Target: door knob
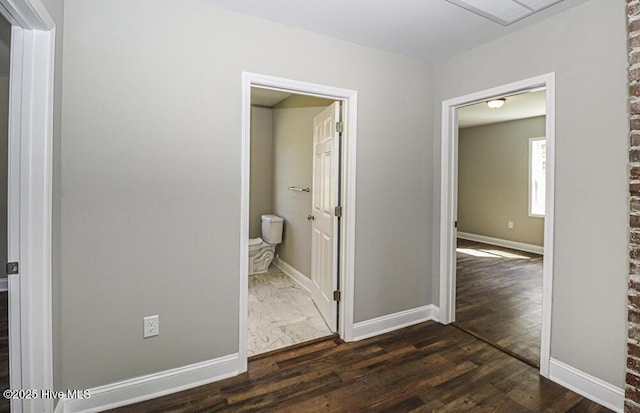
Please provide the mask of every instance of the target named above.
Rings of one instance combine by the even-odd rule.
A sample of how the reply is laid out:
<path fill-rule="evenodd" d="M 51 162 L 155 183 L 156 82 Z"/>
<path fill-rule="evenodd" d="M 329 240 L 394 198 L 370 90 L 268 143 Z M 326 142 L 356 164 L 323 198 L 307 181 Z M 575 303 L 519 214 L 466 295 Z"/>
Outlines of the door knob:
<path fill-rule="evenodd" d="M 315 220 L 315 217 L 313 215 L 309 214 L 307 217 L 307 220 Z"/>

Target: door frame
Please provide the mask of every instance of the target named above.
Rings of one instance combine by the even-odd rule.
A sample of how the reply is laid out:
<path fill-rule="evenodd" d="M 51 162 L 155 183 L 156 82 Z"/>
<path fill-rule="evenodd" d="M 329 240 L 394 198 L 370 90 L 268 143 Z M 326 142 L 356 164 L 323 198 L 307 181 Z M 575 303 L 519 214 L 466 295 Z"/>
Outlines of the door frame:
<path fill-rule="evenodd" d="M 542 295 L 542 320 L 540 366 L 540 374 L 549 378 L 553 271 L 555 154 L 555 72 L 511 83 L 443 101 L 442 112 L 440 186 L 440 286 L 439 290 L 440 318 L 441 323 L 448 324 L 455 321 L 456 288 L 456 232 L 455 223 L 457 215 L 458 129 L 457 109 L 462 107 L 496 98 L 507 96 L 542 87 L 546 88 L 546 121 L 547 157 L 544 238 L 543 282 Z"/>
<path fill-rule="evenodd" d="M 343 340 L 352 341 L 353 334 L 355 245 L 356 168 L 357 91 L 295 80 L 248 72 L 242 72 L 242 117 L 240 239 L 239 314 L 239 372 L 247 371 L 248 268 L 248 246 L 247 239 L 249 231 L 250 150 L 251 87 L 256 87 L 324 98 L 342 102 L 342 110 L 344 126 L 341 145 L 342 151 L 340 185 L 340 196 L 343 213 L 339 223 L 339 288 L 341 292 L 341 299 L 338 305 L 338 333 Z"/>
<path fill-rule="evenodd" d="M 51 262 L 52 171 L 55 23 L 40 0 L 0 0 L 0 12 L 12 25 L 9 106 L 8 171 L 8 261 L 19 262 L 19 274 L 8 276 L 9 312 L 9 364 L 11 389 L 53 389 Z M 31 400 L 11 399 L 11 412 L 34 411 L 53 411 L 53 399 L 40 398 Z"/>

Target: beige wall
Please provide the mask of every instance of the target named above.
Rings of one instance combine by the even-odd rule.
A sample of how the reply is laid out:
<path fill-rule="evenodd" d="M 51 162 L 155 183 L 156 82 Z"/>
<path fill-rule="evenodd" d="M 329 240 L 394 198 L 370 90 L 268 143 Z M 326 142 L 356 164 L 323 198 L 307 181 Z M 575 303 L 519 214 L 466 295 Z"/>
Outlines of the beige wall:
<path fill-rule="evenodd" d="M 311 277 L 311 224 L 307 217 L 312 211 L 312 192 L 294 192 L 286 189 L 291 186 L 312 188 L 313 158 L 313 118 L 325 107 L 316 105 L 329 105 L 331 101 L 294 95 L 280 103 L 274 109 L 274 162 L 273 189 L 274 213 L 285 220 L 283 241 L 277 250 L 281 259 L 308 277 Z"/>
<path fill-rule="evenodd" d="M 530 217 L 528 213 L 529 147 L 529 138 L 545 137 L 545 116 L 460 129 L 459 133 L 458 172 L 458 231 L 528 244 L 542 246 L 544 241 L 544 218 Z M 513 229 L 508 228 L 508 221 L 514 222 Z"/>
<path fill-rule="evenodd" d="M 252 106 L 251 113 L 251 121 L 250 152 L 251 161 L 250 170 L 250 197 L 249 220 L 249 237 L 254 238 L 261 237 L 261 214 L 273 214 L 272 193 L 273 172 L 272 163 L 273 154 L 272 156 L 273 110 L 270 108 Z"/>
<path fill-rule="evenodd" d="M 238 349 L 239 245 L 244 234 L 240 234 L 241 112 L 241 73 L 247 71 L 356 90 L 358 94 L 358 125 L 355 275 L 355 322 L 427 305 L 431 302 L 431 241 L 432 185 L 426 167 L 432 158 L 432 65 L 217 8 L 201 0 L 67 0 L 65 7 L 63 133 L 61 148 L 61 250 L 60 293 L 53 304 L 60 306 L 60 388 L 88 388 L 237 353 Z M 142 340 L 142 317 L 159 314 L 162 334 L 151 339 Z"/>
<path fill-rule="evenodd" d="M 508 35 L 436 65 L 434 103 L 436 107 L 435 119 L 441 119 L 441 101 L 550 72 L 556 73 L 556 156 L 553 309 L 551 324 L 551 357 L 620 388 L 624 387 L 626 343 L 626 307 L 628 207 L 628 187 L 627 48 L 625 0 L 591 0 L 534 25 Z M 434 155 L 434 194 L 440 194 L 440 158 Z M 439 280 L 436 264 L 433 273 L 433 302 L 438 302 Z M 434 215 L 434 242 L 439 232 L 439 215 Z M 440 250 L 437 246 L 433 251 L 434 265 L 438 262 Z M 434 135 L 439 149 L 440 127 L 439 122 Z M 434 210 L 439 211 L 439 195 L 435 196 Z"/>

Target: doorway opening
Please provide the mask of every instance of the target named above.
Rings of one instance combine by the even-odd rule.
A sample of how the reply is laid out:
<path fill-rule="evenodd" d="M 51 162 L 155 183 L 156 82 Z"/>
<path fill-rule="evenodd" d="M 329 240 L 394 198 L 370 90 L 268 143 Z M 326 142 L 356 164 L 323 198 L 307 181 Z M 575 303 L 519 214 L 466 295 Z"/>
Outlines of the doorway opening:
<path fill-rule="evenodd" d="M 553 267 L 553 206 L 555 129 L 554 74 L 552 73 L 449 100 L 443 102 L 441 154 L 440 302 L 441 321 L 446 324 L 455 322 L 465 330 L 507 352 L 533 365 L 539 365 L 541 374 L 548 378 L 550 361 L 551 300 Z M 497 168 L 498 162 L 493 162 L 482 181 L 478 181 L 479 171 L 467 171 L 466 167 L 474 167 L 474 157 L 481 161 L 488 161 L 477 152 L 489 149 L 486 158 L 505 148 L 489 148 L 489 141 L 471 140 L 480 129 L 460 131 L 460 124 L 469 121 L 466 111 L 495 99 L 517 100 L 523 96 L 530 97 L 537 93 L 543 98 L 546 109 L 544 119 L 534 120 L 540 130 L 525 138 L 520 138 L 519 150 L 527 161 L 517 160 L 513 148 L 508 150 L 507 162 L 520 169 L 520 175 L 531 181 L 533 170 L 536 180 L 533 186 L 515 177 L 515 172 Z M 519 218 L 510 217 L 516 212 L 499 211 L 493 219 L 492 214 L 497 208 L 490 208 L 483 212 L 480 198 L 484 197 L 488 205 L 507 202 L 499 192 L 508 186 L 510 180 L 517 180 L 520 200 L 516 202 Z M 517 229 L 524 229 L 529 225 L 538 229 L 528 231 L 532 239 L 513 237 Z M 533 168 L 535 162 L 540 163 L 541 148 L 544 148 L 544 171 Z M 533 332 L 533 338 L 516 335 Z M 490 132 L 494 139 L 499 132 L 495 130 Z M 527 312 L 521 320 L 516 317 Z M 509 295 L 509 285 L 514 288 Z M 504 294 L 504 300 L 496 298 Z M 533 153 L 534 163 L 529 160 Z M 480 296 L 476 294 L 486 288 Z"/>
<path fill-rule="evenodd" d="M 534 89 L 521 93 L 502 97 L 489 102 L 501 106 L 492 108 L 486 101 L 457 108 L 458 128 L 456 288 L 455 326 L 505 352 L 539 369 L 542 316 L 542 279 L 544 234 L 546 127 L 545 89 Z"/>
<path fill-rule="evenodd" d="M 341 116 L 340 101 L 256 87 L 251 87 L 249 248 L 248 353 L 250 357 L 330 336 L 337 331 L 337 305 L 332 296 L 340 280 L 334 279 L 333 264 L 337 259 L 331 247 L 335 236 L 333 225 L 339 218 L 332 214 L 323 214 L 324 195 L 338 196 L 339 169 L 330 167 L 339 165 L 339 134 L 335 127 Z M 320 231 L 323 218 L 328 219 L 328 230 Z M 330 205 L 340 204 L 339 199 L 326 199 Z M 330 251 L 321 251 L 328 241 Z"/>
<path fill-rule="evenodd" d="M 239 371 L 247 371 L 247 357 L 315 338 L 292 332 L 291 328 L 309 329 L 309 323 L 318 328 L 310 334 L 320 337 L 336 333 L 345 340 L 351 340 L 353 320 L 353 259 L 355 219 L 355 144 L 357 95 L 355 91 L 243 72 L 243 122 L 241 204 Z M 283 321 L 282 308 L 294 304 L 295 310 L 284 310 L 285 313 L 296 313 L 304 306 L 308 311 Z M 270 128 L 272 136 L 258 140 L 258 135 Z M 317 321 L 309 322 L 309 313 Z M 265 304 L 275 311 L 264 310 Z M 261 121 L 267 126 L 257 127 Z"/>

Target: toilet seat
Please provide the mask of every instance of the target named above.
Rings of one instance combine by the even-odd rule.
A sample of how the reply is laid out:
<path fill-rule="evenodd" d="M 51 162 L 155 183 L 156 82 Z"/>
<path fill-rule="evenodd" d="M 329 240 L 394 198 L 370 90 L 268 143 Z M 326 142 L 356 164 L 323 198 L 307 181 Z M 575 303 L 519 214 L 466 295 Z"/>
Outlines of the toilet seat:
<path fill-rule="evenodd" d="M 258 238 L 249 239 L 249 247 L 253 247 L 261 245 L 263 242 L 262 238 L 258 237 Z"/>

